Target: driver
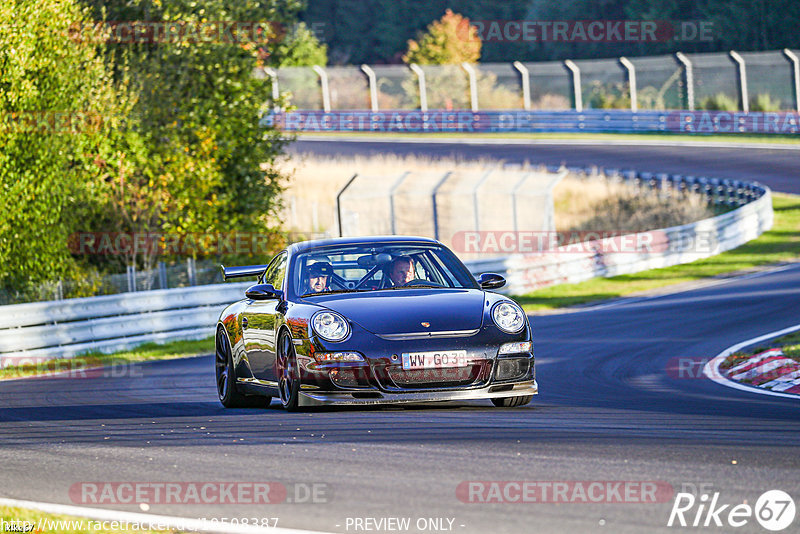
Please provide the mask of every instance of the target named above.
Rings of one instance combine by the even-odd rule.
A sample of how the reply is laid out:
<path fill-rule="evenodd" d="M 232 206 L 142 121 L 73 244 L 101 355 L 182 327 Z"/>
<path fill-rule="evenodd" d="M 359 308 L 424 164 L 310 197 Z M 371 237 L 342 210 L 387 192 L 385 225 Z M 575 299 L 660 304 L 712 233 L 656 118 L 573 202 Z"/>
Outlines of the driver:
<path fill-rule="evenodd" d="M 321 292 L 329 290 L 329 279 L 333 272 L 332 266 L 327 262 L 315 262 L 308 267 L 308 292 L 310 293 Z"/>
<path fill-rule="evenodd" d="M 393 286 L 401 286 L 414 279 L 415 279 L 415 275 L 414 262 L 412 258 L 408 256 L 399 256 L 392 261 L 389 270 L 389 279 Z"/>

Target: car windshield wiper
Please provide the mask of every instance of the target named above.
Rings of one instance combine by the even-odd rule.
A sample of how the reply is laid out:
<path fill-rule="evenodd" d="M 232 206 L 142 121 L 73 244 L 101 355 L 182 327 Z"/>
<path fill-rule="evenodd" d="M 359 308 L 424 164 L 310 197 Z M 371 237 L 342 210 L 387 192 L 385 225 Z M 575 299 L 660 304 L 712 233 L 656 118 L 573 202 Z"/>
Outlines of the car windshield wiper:
<path fill-rule="evenodd" d="M 340 290 L 329 290 L 317 292 L 311 292 L 301 295 L 301 298 L 312 296 L 323 295 L 328 294 L 347 293 L 351 293 L 365 291 L 367 290 L 351 289 L 342 289 Z"/>
<path fill-rule="evenodd" d="M 383 290 L 395 290 L 415 288 L 445 288 L 449 287 L 438 284 L 432 283 L 420 283 L 418 284 L 406 285 L 386 287 L 387 288 L 382 288 L 374 289 L 378 291 Z"/>

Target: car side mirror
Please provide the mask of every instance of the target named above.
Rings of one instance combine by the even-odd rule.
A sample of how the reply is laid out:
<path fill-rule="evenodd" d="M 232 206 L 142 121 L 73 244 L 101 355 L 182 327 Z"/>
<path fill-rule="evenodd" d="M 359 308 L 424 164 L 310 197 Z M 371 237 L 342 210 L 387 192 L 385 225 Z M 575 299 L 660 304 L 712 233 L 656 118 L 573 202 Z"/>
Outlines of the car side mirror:
<path fill-rule="evenodd" d="M 504 277 L 498 274 L 494 273 L 483 273 L 480 277 L 478 281 L 480 287 L 487 290 L 496 289 L 503 287 L 507 283 Z"/>
<path fill-rule="evenodd" d="M 280 290 L 276 290 L 271 284 L 257 284 L 248 288 L 245 292 L 246 297 L 253 300 L 263 300 L 278 299 L 282 298 L 282 293 Z"/>

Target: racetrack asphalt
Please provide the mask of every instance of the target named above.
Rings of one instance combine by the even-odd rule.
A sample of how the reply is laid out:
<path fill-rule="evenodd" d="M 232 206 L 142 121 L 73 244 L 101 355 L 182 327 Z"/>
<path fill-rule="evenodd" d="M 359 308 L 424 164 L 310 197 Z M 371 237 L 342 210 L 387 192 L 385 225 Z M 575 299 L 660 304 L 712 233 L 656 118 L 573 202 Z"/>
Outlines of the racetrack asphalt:
<path fill-rule="evenodd" d="M 477 140 L 454 140 L 447 142 L 435 139 L 423 142 L 410 142 L 401 138 L 392 140 L 370 140 L 360 139 L 356 142 L 333 138 L 326 140 L 311 140 L 301 137 L 289 149 L 294 153 L 308 152 L 320 155 L 370 155 L 381 154 L 414 155 L 438 158 L 451 157 L 466 159 L 492 159 L 515 163 L 529 162 L 551 166 L 566 165 L 580 167 L 595 166 L 619 169 L 630 169 L 643 172 L 665 173 L 756 181 L 760 182 L 777 191 L 800 194 L 800 151 L 783 148 L 763 148 L 752 145 L 739 147 L 718 146 L 708 143 L 692 146 L 688 143 L 678 146 L 660 146 L 633 141 L 622 146 L 619 141 L 605 143 L 589 140 L 582 143 L 578 140 L 535 140 L 528 143 L 516 139 L 504 144 L 500 139 L 490 143 Z"/>
<path fill-rule="evenodd" d="M 765 490 L 780 489 L 800 499 L 800 402 L 726 388 L 701 377 L 697 372 L 675 373 L 676 359 L 713 357 L 732 343 L 800 323 L 800 264 L 693 290 L 646 299 L 632 299 L 575 313 L 534 317 L 533 323 L 540 395 L 524 408 L 497 409 L 487 401 L 395 408 L 331 409 L 289 414 L 278 407 L 226 410 L 216 401 L 212 356 L 139 364 L 129 368 L 126 376 L 77 379 L 34 379 L 0 382 L 0 481 L 2 497 L 71 504 L 69 488 L 78 482 L 267 481 L 326 484 L 327 501 L 310 504 L 235 505 L 153 504 L 149 513 L 187 517 L 279 517 L 278 526 L 337 532 L 356 532 L 346 519 L 396 517 L 453 519 L 453 532 L 629 532 L 676 531 L 666 527 L 673 497 L 656 504 L 590 503 L 464 504 L 455 491 L 462 481 L 664 481 L 676 491 L 694 488 L 720 493 L 720 503 L 753 503 Z M 753 519 L 737 532 L 765 532 Z M 136 505 L 114 504 L 106 508 L 140 511 Z"/>

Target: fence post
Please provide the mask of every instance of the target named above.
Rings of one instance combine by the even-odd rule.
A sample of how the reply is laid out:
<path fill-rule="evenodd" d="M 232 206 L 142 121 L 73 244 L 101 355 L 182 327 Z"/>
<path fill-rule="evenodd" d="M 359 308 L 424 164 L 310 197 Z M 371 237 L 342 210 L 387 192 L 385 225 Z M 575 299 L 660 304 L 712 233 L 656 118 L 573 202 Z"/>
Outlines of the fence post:
<path fill-rule="evenodd" d="M 126 268 L 127 283 L 128 287 L 128 292 L 136 292 L 136 278 L 135 276 L 136 272 L 135 265 L 128 265 Z"/>
<path fill-rule="evenodd" d="M 684 80 L 686 87 L 687 110 L 691 111 L 695 111 L 694 92 L 694 86 L 693 67 L 690 59 L 681 52 L 677 52 L 675 56 L 678 62 L 682 64 L 684 68 Z"/>
<path fill-rule="evenodd" d="M 322 99 L 323 103 L 323 108 L 324 112 L 328 113 L 331 111 L 330 96 L 327 73 L 323 68 L 317 65 L 315 65 L 311 68 L 319 75 L 321 86 Z"/>
<path fill-rule="evenodd" d="M 278 75 L 276 70 L 268 67 L 264 69 L 265 73 L 270 76 L 272 84 L 272 88 L 273 110 L 276 112 L 281 111 L 278 103 L 280 96 Z"/>
<path fill-rule="evenodd" d="M 418 76 L 418 82 L 420 102 L 420 110 L 423 112 L 427 112 L 427 103 L 426 84 L 424 71 L 417 64 L 411 63 L 408 67 Z"/>
<path fill-rule="evenodd" d="M 473 112 L 477 112 L 479 110 L 476 72 L 473 66 L 466 62 L 462 62 L 462 68 L 467 72 L 469 80 L 471 109 Z"/>
<path fill-rule="evenodd" d="M 574 100 L 574 107 L 577 112 L 582 112 L 583 108 L 582 101 L 582 92 L 580 70 L 578 66 L 571 60 L 565 60 L 564 64 L 567 69 L 571 71 Z"/>
<path fill-rule="evenodd" d="M 620 62 L 627 71 L 627 75 L 631 102 L 631 112 L 638 112 L 637 91 L 637 87 L 635 66 L 630 60 L 623 56 L 619 58 Z"/>
<path fill-rule="evenodd" d="M 339 237 L 343 237 L 343 232 L 342 217 L 340 201 L 341 196 L 345 191 L 352 183 L 356 178 L 359 174 L 355 173 L 344 186 L 337 194 L 336 199 L 337 218 L 339 229 Z"/>
<path fill-rule="evenodd" d="M 518 219 L 517 196 L 518 191 L 531 174 L 532 173 L 524 173 L 522 177 L 514 186 L 511 193 L 512 197 L 512 216 L 514 228 L 514 232 L 518 235 L 519 230 Z"/>
<path fill-rule="evenodd" d="M 514 68 L 520 73 L 523 98 L 523 108 L 526 110 L 530 110 L 531 106 L 530 84 L 529 73 L 528 69 L 519 61 L 515 61 L 513 64 Z"/>
<path fill-rule="evenodd" d="M 390 213 L 391 235 L 397 235 L 396 229 L 395 210 L 394 196 L 396 190 L 410 173 L 409 170 L 401 175 L 399 179 L 393 184 L 390 190 Z"/>
<path fill-rule="evenodd" d="M 434 231 L 434 239 L 439 240 L 438 212 L 437 209 L 437 194 L 439 189 L 446 181 L 452 174 L 452 172 L 448 172 L 443 175 L 441 180 L 436 184 L 432 192 L 432 203 Z"/>
<path fill-rule="evenodd" d="M 474 222 L 475 231 L 478 232 L 480 231 L 479 217 L 478 194 L 478 190 L 489 177 L 492 173 L 492 170 L 488 170 L 484 175 L 476 184 L 472 191 L 473 195 Z"/>
<path fill-rule="evenodd" d="M 749 101 L 748 92 L 745 60 L 740 54 L 733 50 L 728 53 L 732 59 L 738 66 L 737 75 L 737 80 L 739 87 L 740 108 L 745 113 L 749 112 Z"/>
<path fill-rule="evenodd" d="M 60 279 L 59 280 L 56 287 L 56 300 L 62 300 L 64 299 L 63 290 L 63 281 L 64 280 Z"/>
<path fill-rule="evenodd" d="M 374 70 L 367 65 L 362 63 L 361 70 L 367 75 L 369 86 L 370 92 L 371 112 L 377 112 L 379 108 L 378 107 L 377 84 L 376 76 Z"/>
<path fill-rule="evenodd" d="M 800 111 L 800 58 L 790 50 L 788 48 L 783 50 L 784 54 L 792 64 L 792 70 L 793 74 L 792 79 L 795 103 L 795 111 Z"/>

